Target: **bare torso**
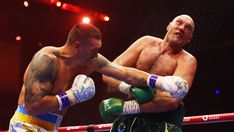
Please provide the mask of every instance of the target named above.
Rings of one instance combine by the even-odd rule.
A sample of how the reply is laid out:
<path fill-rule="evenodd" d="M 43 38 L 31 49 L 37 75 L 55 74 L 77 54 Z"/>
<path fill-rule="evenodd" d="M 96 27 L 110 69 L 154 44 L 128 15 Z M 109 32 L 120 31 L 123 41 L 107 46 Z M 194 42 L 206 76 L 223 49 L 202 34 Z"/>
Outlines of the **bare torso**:
<path fill-rule="evenodd" d="M 140 54 L 135 67 L 138 69 L 145 71 L 149 73 L 160 75 L 162 76 L 173 75 L 174 72 L 178 64 L 178 58 L 179 58 L 178 54 L 174 55 L 168 53 L 164 53 L 161 48 L 161 41 L 157 42 L 155 40 L 155 43 L 151 44 L 149 44 L 144 48 Z M 181 55 L 183 55 L 182 53 Z"/>
<path fill-rule="evenodd" d="M 178 67 L 181 67 L 181 61 L 189 55 L 186 51 L 182 50 L 180 52 L 176 53 L 169 52 L 163 49 L 162 46 L 162 40 L 157 38 L 152 41 L 152 43 L 145 43 L 144 46 L 143 50 L 141 51 L 139 56 L 134 67 L 140 70 L 145 71 L 152 74 L 156 74 L 162 76 L 173 76 Z M 170 100 L 171 95 L 167 92 L 159 90 L 158 89 L 156 98 L 154 98 L 154 101 L 157 102 L 155 106 L 151 104 L 150 105 L 146 104 L 145 104 L 141 106 L 141 110 L 145 112 L 160 112 L 165 111 L 176 108 L 178 106 L 175 104 L 181 104 L 182 102 L 183 101 L 179 101 L 172 98 Z M 173 104 L 170 102 L 174 102 L 175 106 L 170 104 Z"/>
<path fill-rule="evenodd" d="M 37 54 L 41 54 L 46 53 L 50 55 L 55 56 L 56 60 L 57 69 L 57 73 L 50 92 L 49 95 L 55 95 L 63 91 L 65 91 L 71 88 L 71 86 L 76 75 L 81 74 L 89 75 L 92 71 L 89 65 L 80 66 L 73 68 L 68 64 L 67 63 L 66 57 L 61 56 L 59 53 L 59 49 L 54 47 L 48 47 L 43 49 L 37 53 L 34 57 L 38 55 Z M 24 83 L 17 103 L 23 105 L 25 101 L 25 93 L 27 86 L 28 82 L 30 81 L 30 77 L 29 77 L 32 72 L 32 67 L 33 66 L 29 65 L 24 75 Z M 55 111 L 54 113 L 60 114 L 62 115 L 64 114 L 66 110 L 64 111 Z M 37 92 L 37 91 L 33 91 L 35 95 Z"/>

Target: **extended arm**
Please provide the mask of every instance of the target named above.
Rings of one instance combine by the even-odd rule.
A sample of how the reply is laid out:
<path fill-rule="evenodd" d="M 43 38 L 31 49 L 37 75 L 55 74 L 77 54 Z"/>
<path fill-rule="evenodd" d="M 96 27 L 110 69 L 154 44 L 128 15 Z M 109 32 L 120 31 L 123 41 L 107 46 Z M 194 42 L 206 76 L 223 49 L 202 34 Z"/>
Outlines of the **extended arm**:
<path fill-rule="evenodd" d="M 99 106 L 99 110 L 104 120 L 108 122 L 111 122 L 120 115 L 132 114 L 136 114 L 142 112 L 147 113 L 162 112 L 170 110 L 176 109 L 178 105 L 182 103 L 182 100 L 171 96 L 176 96 L 171 94 L 173 93 L 169 93 L 165 91 L 157 90 L 157 92 L 156 96 L 148 102 L 146 103 L 140 104 L 139 101 L 134 100 L 128 101 L 124 101 L 120 99 L 113 98 L 107 99 L 101 102 Z M 171 87 L 170 84 L 173 87 L 178 87 L 173 83 L 180 82 L 181 79 L 183 83 L 185 81 L 186 85 L 190 85 L 191 87 L 192 80 L 194 76 L 196 69 L 196 62 L 195 58 L 192 57 L 191 59 L 188 59 L 190 63 L 182 65 L 183 66 L 185 66 L 185 68 L 178 71 L 178 69 L 176 70 L 175 75 L 176 76 L 169 76 L 165 77 L 161 76 L 157 77 L 160 79 L 158 84 L 156 83 L 158 85 L 162 85 L 160 84 L 161 82 L 164 86 L 162 87 L 168 88 L 165 86 Z M 143 97 L 141 93 L 140 92 L 136 93 L 135 91 L 135 95 L 137 95 L 137 97 Z M 179 92 L 182 88 L 178 88 Z M 164 78 L 166 82 L 161 81 L 163 80 Z M 189 87 L 185 87 L 188 88 L 185 90 L 189 90 Z M 176 81 L 173 82 L 174 77 Z M 184 71 L 179 71 L 181 70 L 186 70 Z M 185 80 L 185 79 L 189 79 L 187 80 L 189 81 Z M 191 80 L 190 82 L 189 80 L 190 78 Z M 132 87 L 130 91 L 133 89 Z M 180 86 L 180 84 L 177 85 Z M 160 87 L 162 86 L 157 86 Z M 138 91 L 140 90 L 135 90 Z"/>
<path fill-rule="evenodd" d="M 188 54 L 187 54 L 180 58 L 178 60 L 178 64 L 176 69 L 173 75 L 167 76 L 162 76 L 151 74 L 153 75 L 148 76 L 147 80 L 147 84 L 149 87 L 158 89 L 169 92 L 172 96 L 178 99 L 183 99 L 187 94 L 192 84 L 193 79 L 195 74 L 196 68 L 196 60 L 192 55 Z M 122 87 L 119 87 L 122 85 L 117 85 L 117 83 L 122 84 L 112 79 L 112 80 L 107 78 L 106 80 L 116 83 L 114 86 L 118 86 L 121 92 Z M 144 86 L 146 85 L 142 85 L 140 86 Z"/>
<path fill-rule="evenodd" d="M 144 44 L 148 37 L 146 36 L 144 36 L 136 41 L 126 50 L 119 56 L 113 61 L 115 63 L 123 66 L 130 67 L 134 67 L 141 52 L 145 45 Z M 105 82 L 107 84 L 109 92 L 110 91 L 119 91 L 119 87 L 120 81 L 116 79 L 109 77 L 105 75 L 103 75 L 103 82 Z M 124 89 L 124 87 L 128 88 L 128 86 L 123 86 Z M 124 90 L 121 89 L 123 93 Z"/>
<path fill-rule="evenodd" d="M 159 87 L 159 89 L 164 89 L 171 91 L 174 89 L 178 89 L 178 86 L 175 84 L 183 84 L 179 82 L 185 82 L 186 85 L 184 85 L 183 89 L 179 91 L 177 95 L 175 93 L 174 96 L 177 96 L 181 94 L 179 93 L 183 93 L 183 90 L 185 91 L 184 95 L 183 95 L 177 99 L 172 97 L 168 92 L 163 92 L 159 91 L 155 97 L 154 99 L 147 103 L 141 105 L 141 110 L 146 112 L 150 109 L 151 110 L 157 112 L 173 109 L 177 107 L 177 106 L 181 101 L 181 100 L 186 94 L 190 88 L 192 84 L 192 81 L 194 77 L 196 69 L 196 60 L 193 56 L 189 55 L 187 56 L 189 57 L 184 57 L 183 59 L 179 59 L 177 67 L 173 75 L 165 77 L 161 76 L 158 76 L 158 82 L 157 87 Z M 151 43 L 155 41 L 157 39 L 152 39 L 152 37 L 144 36 L 138 40 L 132 45 L 123 53 L 118 57 L 114 60 L 114 62 L 121 65 L 126 66 L 134 67 L 138 57 L 141 51 L 145 46 L 144 44 L 147 43 Z M 113 87 L 114 85 L 115 89 L 119 89 L 120 83 L 120 82 L 113 79 L 109 77 L 103 76 L 103 81 L 109 85 Z M 169 89 L 167 87 L 168 85 Z"/>
<path fill-rule="evenodd" d="M 151 75 L 143 71 L 137 70 L 138 69 L 122 66 L 121 66 L 115 63 L 113 63 L 108 60 L 103 56 L 99 54 L 97 59 L 98 65 L 97 71 L 105 75 L 116 79 L 121 80 L 134 86 L 147 86 L 147 78 Z"/>

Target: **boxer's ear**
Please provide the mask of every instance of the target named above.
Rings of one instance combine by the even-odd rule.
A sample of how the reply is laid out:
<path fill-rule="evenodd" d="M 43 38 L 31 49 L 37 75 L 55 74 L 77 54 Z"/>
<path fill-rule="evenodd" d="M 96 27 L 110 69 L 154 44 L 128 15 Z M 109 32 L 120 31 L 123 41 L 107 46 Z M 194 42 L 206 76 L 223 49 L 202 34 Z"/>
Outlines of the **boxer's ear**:
<path fill-rule="evenodd" d="M 172 23 L 173 22 L 170 22 L 167 27 L 166 30 L 167 31 L 168 31 Z"/>

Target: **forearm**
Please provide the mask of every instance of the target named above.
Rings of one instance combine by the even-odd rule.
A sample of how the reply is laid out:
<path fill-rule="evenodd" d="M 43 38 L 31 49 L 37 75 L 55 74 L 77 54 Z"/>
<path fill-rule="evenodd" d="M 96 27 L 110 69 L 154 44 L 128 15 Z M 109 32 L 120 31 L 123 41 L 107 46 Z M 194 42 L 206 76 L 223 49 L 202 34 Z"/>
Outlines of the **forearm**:
<path fill-rule="evenodd" d="M 105 60 L 102 57 L 103 61 L 98 62 L 100 63 L 99 66 L 98 71 L 110 77 L 123 81 L 128 84 L 129 84 L 134 87 L 140 87 L 144 86 L 158 89 L 170 92 L 173 96 L 179 99 L 183 99 L 187 93 L 189 88 L 187 81 L 179 77 L 173 76 L 169 76 L 163 77 L 158 75 L 150 74 L 146 72 L 133 68 L 121 66 L 117 64 L 113 63 L 111 63 L 107 60 Z"/>
<path fill-rule="evenodd" d="M 113 73 L 107 75 L 123 81 L 129 84 L 134 87 L 140 87 L 144 86 L 158 89 L 169 92 L 174 97 L 181 100 L 182 99 L 185 97 L 188 92 L 189 88 L 187 81 L 178 76 L 162 76 L 151 74 L 132 68 L 116 66 L 112 66 L 117 70 L 111 72 Z"/>
<path fill-rule="evenodd" d="M 122 70 L 123 68 L 123 73 L 118 74 L 117 72 L 117 74 L 115 78 L 116 78 L 125 82 L 133 86 L 148 86 L 147 83 L 147 79 L 150 75 L 149 73 L 135 69 L 136 68 L 123 67 Z"/>
<path fill-rule="evenodd" d="M 151 113 L 164 112 L 170 110 L 176 109 L 179 104 L 183 102 L 180 100 L 178 100 L 168 95 L 164 94 L 165 92 L 161 93 L 157 93 L 159 94 L 155 95 L 154 99 L 153 99 L 150 101 L 146 103 L 142 104 L 140 104 L 140 109 L 142 113 Z"/>
<path fill-rule="evenodd" d="M 102 81 L 107 85 L 108 89 L 110 88 L 116 90 L 118 90 L 119 85 L 121 81 L 113 78 L 111 77 L 110 77 L 103 75 L 102 77 Z"/>
<path fill-rule="evenodd" d="M 115 78 L 115 79 L 123 81 L 133 86 L 147 86 L 147 78 L 148 78 L 150 74 L 143 71 L 137 70 L 138 69 L 122 66 L 111 62 L 101 55 L 99 54 L 98 58 L 96 59 L 97 65 L 94 65 L 94 69 L 99 72 L 107 76 Z"/>
<path fill-rule="evenodd" d="M 103 82 L 107 84 L 106 86 L 108 94 L 109 93 L 118 93 L 120 92 L 128 95 L 129 94 L 129 90 L 131 87 L 132 86 L 122 81 L 115 79 L 114 78 L 103 75 L 102 80 L 103 78 Z"/>

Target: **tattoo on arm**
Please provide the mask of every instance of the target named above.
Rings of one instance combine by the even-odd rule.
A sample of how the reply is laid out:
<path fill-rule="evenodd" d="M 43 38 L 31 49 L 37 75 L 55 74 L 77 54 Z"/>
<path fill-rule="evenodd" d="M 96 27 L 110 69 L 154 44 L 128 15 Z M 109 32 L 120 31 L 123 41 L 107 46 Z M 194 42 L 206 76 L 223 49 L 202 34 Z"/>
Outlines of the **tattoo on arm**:
<path fill-rule="evenodd" d="M 98 68 L 102 68 L 107 66 L 109 62 L 110 63 L 112 63 L 103 56 L 99 54 L 98 53 L 98 57 L 96 59 L 96 63 L 97 61 Z"/>
<path fill-rule="evenodd" d="M 57 65 L 54 58 L 49 55 L 43 54 L 37 54 L 33 59 L 30 65 L 29 77 L 28 78 L 26 84 L 25 102 L 28 103 L 32 102 L 31 103 L 35 102 L 39 100 L 50 93 L 52 89 L 53 83 L 56 77 L 57 71 Z"/>
<path fill-rule="evenodd" d="M 120 80 L 121 81 L 125 81 L 125 82 L 130 84 L 134 86 L 145 86 L 146 82 L 147 81 L 143 78 L 140 78 L 142 77 L 136 75 L 135 70 L 134 70 L 130 68 L 125 68 L 125 69 L 118 65 L 114 63 L 109 62 L 108 60 L 103 57 L 100 57 L 98 60 L 98 64 L 101 69 L 106 69 L 101 71 L 105 71 L 105 73 L 104 74 L 110 77 L 112 77 Z M 118 87 L 118 85 L 116 84 L 112 84 L 113 87 Z"/>
<path fill-rule="evenodd" d="M 117 65 L 111 62 L 104 57 L 102 56 L 98 58 L 97 62 L 99 69 L 103 69 L 100 71 L 104 71 L 104 74 L 108 76 L 113 77 L 117 75 L 114 73 L 118 73 L 118 71 L 123 71 L 123 69 Z"/>
<path fill-rule="evenodd" d="M 132 77 L 130 81 L 133 86 L 146 86 L 146 82 L 144 78 L 140 78 Z"/>

